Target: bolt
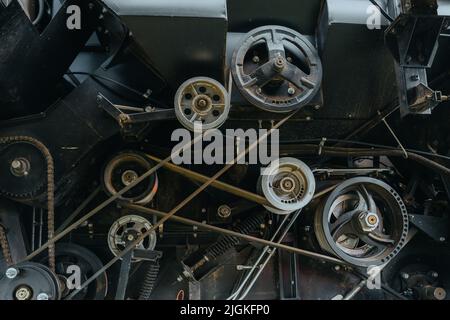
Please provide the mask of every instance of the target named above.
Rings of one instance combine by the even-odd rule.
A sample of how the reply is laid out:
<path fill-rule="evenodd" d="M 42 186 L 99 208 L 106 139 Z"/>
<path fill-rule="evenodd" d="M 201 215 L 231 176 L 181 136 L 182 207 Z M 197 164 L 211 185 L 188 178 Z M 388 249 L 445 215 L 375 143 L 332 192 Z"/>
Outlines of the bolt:
<path fill-rule="evenodd" d="M 32 297 L 32 289 L 27 286 L 21 285 L 23 286 L 19 286 L 15 291 L 14 295 L 17 300 L 21 301 L 30 300 Z"/>
<path fill-rule="evenodd" d="M 221 205 L 218 209 L 218 215 L 222 218 L 227 218 L 231 215 L 232 211 L 230 207 L 226 205 Z"/>
<path fill-rule="evenodd" d="M 260 58 L 258 56 L 254 56 L 252 60 L 255 64 L 256 62 L 256 64 L 260 62 Z"/>
<path fill-rule="evenodd" d="M 283 57 L 280 56 L 276 58 L 275 57 L 274 66 L 275 71 L 280 72 L 284 69 L 285 65 L 285 61 Z"/>
<path fill-rule="evenodd" d="M 318 110 L 322 107 L 319 105 L 315 105 L 314 108 L 316 110 Z"/>
<path fill-rule="evenodd" d="M 420 75 L 412 75 L 411 78 L 412 81 L 418 81 L 420 79 L 419 76 Z"/>
<path fill-rule="evenodd" d="M 259 88 L 255 91 L 259 94 L 263 93 L 262 92 L 262 89 L 260 88 Z"/>
<path fill-rule="evenodd" d="M 338 271 L 342 268 L 338 265 L 336 265 L 334 268 L 335 271 Z"/>
<path fill-rule="evenodd" d="M 434 278 L 438 278 L 439 274 L 437 272 L 433 271 L 431 274 L 432 277 Z"/>
<path fill-rule="evenodd" d="M 27 159 L 23 158 L 17 158 L 12 161 L 10 167 L 11 172 L 16 176 L 19 177 L 27 176 L 29 173 L 30 167 L 30 163 Z"/>
<path fill-rule="evenodd" d="M 37 296 L 37 300 L 43 301 L 45 300 L 49 300 L 49 295 L 46 293 L 41 293 Z"/>
<path fill-rule="evenodd" d="M 288 93 L 290 95 L 294 95 L 295 93 L 296 92 L 294 88 L 290 87 L 289 86 Z"/>
<path fill-rule="evenodd" d="M 19 270 L 15 268 L 12 267 L 7 269 L 5 274 L 8 279 L 12 279 L 16 278 L 19 273 Z"/>
<path fill-rule="evenodd" d="M 401 273 L 401 277 L 406 280 L 407 279 L 409 279 L 409 274 L 407 273 Z"/>
<path fill-rule="evenodd" d="M 440 242 L 445 242 L 446 240 L 446 238 L 444 237 L 440 237 L 439 241 L 440 239 Z"/>

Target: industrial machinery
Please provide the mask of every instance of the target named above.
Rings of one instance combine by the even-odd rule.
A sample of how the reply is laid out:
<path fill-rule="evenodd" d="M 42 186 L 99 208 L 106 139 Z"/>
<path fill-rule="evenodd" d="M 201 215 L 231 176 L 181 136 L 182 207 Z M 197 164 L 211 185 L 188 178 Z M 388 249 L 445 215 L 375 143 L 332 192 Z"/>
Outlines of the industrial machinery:
<path fill-rule="evenodd" d="M 339 300 L 449 300 L 450 128 L 448 124 L 450 113 L 450 1 L 446 0 L 102 0 L 0 0 L 0 300 Z"/>

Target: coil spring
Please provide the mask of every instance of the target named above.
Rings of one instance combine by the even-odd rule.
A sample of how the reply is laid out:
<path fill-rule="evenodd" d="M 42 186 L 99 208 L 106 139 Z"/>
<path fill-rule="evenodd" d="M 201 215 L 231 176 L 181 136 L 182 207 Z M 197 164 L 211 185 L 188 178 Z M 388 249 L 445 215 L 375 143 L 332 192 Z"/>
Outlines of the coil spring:
<path fill-rule="evenodd" d="M 139 294 L 139 300 L 150 300 L 150 297 L 152 293 L 158 277 L 159 273 L 160 267 L 159 263 L 151 263 L 147 271 L 141 288 Z"/>
<path fill-rule="evenodd" d="M 206 250 L 205 256 L 208 260 L 212 260 L 216 259 L 226 253 L 230 249 L 240 243 L 240 238 L 233 236 L 222 236 L 218 241 L 208 248 Z M 264 221 L 265 215 L 256 215 L 250 217 L 246 219 L 240 224 L 232 228 L 233 231 L 243 234 L 247 235 L 256 230 Z"/>

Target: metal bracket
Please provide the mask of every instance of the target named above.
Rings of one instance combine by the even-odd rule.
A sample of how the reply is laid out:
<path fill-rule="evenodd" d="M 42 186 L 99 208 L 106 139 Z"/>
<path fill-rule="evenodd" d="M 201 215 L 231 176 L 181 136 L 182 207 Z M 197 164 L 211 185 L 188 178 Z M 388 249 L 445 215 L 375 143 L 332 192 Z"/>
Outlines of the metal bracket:
<path fill-rule="evenodd" d="M 152 122 L 164 120 L 172 120 L 176 119 L 175 113 L 174 109 L 165 109 L 148 106 L 140 108 L 141 107 L 136 107 L 113 104 L 104 96 L 98 92 L 97 99 L 98 106 L 117 121 L 121 129 L 122 134 L 125 136 L 136 136 L 146 128 Z"/>

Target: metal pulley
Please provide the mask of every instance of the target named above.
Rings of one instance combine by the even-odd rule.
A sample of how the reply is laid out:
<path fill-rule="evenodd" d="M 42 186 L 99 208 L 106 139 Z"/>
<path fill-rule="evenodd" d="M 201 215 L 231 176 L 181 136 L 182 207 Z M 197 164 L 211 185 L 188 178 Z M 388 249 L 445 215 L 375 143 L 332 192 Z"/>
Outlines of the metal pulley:
<path fill-rule="evenodd" d="M 174 103 L 176 115 L 182 125 L 189 130 L 194 131 L 194 127 L 195 123 L 201 124 L 201 129 L 206 130 L 220 127 L 223 123 L 227 120 L 230 108 L 230 101 L 229 96 L 224 86 L 217 81 L 213 79 L 205 77 L 195 77 L 184 82 L 179 88 L 176 94 Z"/>
<path fill-rule="evenodd" d="M 254 29 L 244 36 L 233 55 L 231 68 L 234 80 L 242 95 L 252 104 L 264 110 L 272 112 L 287 112 L 298 109 L 308 104 L 318 93 L 321 85 L 322 77 L 322 65 L 317 51 L 306 37 L 291 29 L 285 27 L 271 25 Z"/>
<path fill-rule="evenodd" d="M 263 172 L 258 182 L 257 191 L 265 196 L 267 200 L 273 207 L 265 206 L 266 209 L 275 214 L 285 215 L 301 209 L 310 203 L 314 195 L 315 189 L 315 178 L 310 168 L 303 162 L 294 158 L 282 158 L 277 162 L 273 163 L 267 168 Z"/>
<path fill-rule="evenodd" d="M 142 175 L 153 167 L 153 163 L 146 155 L 139 152 L 128 151 L 120 153 L 110 160 L 104 168 L 102 180 L 105 191 L 110 195 L 114 195 L 115 194 L 132 183 Z M 158 188 L 158 180 L 156 172 L 121 196 L 119 200 L 139 204 L 148 204 L 154 197 Z"/>
<path fill-rule="evenodd" d="M 408 233 L 408 213 L 402 200 L 395 190 L 384 182 L 373 178 L 365 177 L 357 177 L 345 181 L 334 190 L 322 205 L 318 207 L 315 218 L 315 231 L 317 239 L 322 249 L 333 254 L 347 262 L 353 265 L 366 267 L 382 265 L 394 258 L 405 244 Z"/>

